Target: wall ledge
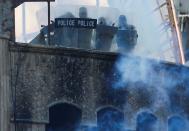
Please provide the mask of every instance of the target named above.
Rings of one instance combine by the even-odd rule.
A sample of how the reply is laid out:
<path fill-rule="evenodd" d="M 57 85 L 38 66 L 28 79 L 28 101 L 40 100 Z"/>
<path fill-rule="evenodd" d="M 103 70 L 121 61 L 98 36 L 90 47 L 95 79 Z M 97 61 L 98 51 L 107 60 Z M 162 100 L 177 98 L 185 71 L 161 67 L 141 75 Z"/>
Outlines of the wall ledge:
<path fill-rule="evenodd" d="M 116 60 L 116 58 L 120 55 L 117 53 L 109 52 L 105 52 L 94 50 L 79 49 L 75 48 L 71 48 L 61 47 L 51 46 L 39 45 L 35 45 L 20 43 L 12 43 L 10 42 L 9 46 L 9 50 L 12 52 L 16 52 L 33 53 L 37 53 L 51 55 L 61 55 L 68 56 L 89 58 L 101 59 L 110 60 Z"/>

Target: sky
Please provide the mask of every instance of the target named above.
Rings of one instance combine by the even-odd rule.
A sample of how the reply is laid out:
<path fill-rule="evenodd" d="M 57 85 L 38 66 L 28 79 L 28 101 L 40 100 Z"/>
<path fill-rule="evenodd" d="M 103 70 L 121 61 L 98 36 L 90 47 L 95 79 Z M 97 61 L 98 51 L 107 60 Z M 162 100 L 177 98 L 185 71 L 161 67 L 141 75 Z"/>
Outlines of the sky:
<path fill-rule="evenodd" d="M 160 56 L 159 55 L 161 51 L 170 48 L 170 38 L 166 36 L 171 33 L 164 26 L 165 21 L 161 18 L 160 13 L 158 10 L 154 11 L 158 6 L 156 0 L 120 0 L 99 0 L 100 6 L 101 7 L 106 7 L 110 8 L 112 11 L 111 13 L 110 9 L 107 15 L 112 16 L 111 20 L 112 19 L 116 19 L 115 14 L 116 16 L 116 10 L 114 11 L 113 7 L 114 8 L 118 10 L 119 10 L 119 14 L 123 14 L 126 15 L 128 20 L 129 24 L 135 25 L 139 35 L 138 42 L 138 43 L 133 53 L 137 55 L 144 56 L 149 56 L 153 58 L 159 58 Z M 32 34 L 32 38 L 33 37 L 39 32 L 41 23 L 40 22 L 44 20 L 45 16 L 47 16 L 47 11 L 42 11 L 46 13 L 44 14 L 40 12 L 43 12 L 39 10 L 44 10 L 47 5 L 46 3 L 27 3 L 25 4 L 26 14 L 26 32 L 28 36 Z M 96 0 L 57 0 L 51 5 L 53 6 L 57 5 L 61 8 L 61 5 L 65 5 L 62 8 L 66 5 L 81 5 L 96 6 Z M 16 35 L 18 39 L 17 40 L 23 41 L 22 32 L 22 6 L 21 6 L 16 9 Z M 172 61 L 173 55 L 172 51 L 169 51 L 169 54 L 165 56 L 164 60 L 165 59 Z M 159 0 L 160 4 L 166 0 Z M 58 8 L 52 8 L 52 10 L 58 10 Z M 90 11 L 95 13 L 97 13 L 94 11 Z"/>

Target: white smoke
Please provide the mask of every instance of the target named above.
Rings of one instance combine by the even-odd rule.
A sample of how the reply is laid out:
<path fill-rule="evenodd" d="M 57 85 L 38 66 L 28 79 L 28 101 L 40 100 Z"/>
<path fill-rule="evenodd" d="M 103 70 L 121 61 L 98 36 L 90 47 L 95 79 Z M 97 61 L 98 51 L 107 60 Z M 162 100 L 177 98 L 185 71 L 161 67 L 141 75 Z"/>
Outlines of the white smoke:
<path fill-rule="evenodd" d="M 88 0 L 57 0 L 54 2 L 52 2 L 52 6 L 59 5 L 59 6 L 64 5 L 62 6 L 69 5 L 76 6 L 80 5 L 93 6 L 95 7 L 97 5 L 97 1 L 99 1 L 99 7 L 111 7 L 115 8 L 120 11 L 120 14 L 126 15 L 128 19 L 128 23 L 136 26 L 137 31 L 139 35 L 138 42 L 133 53 L 136 55 L 148 57 L 158 59 L 160 58 L 164 60 L 175 62 L 174 54 L 173 53 L 173 49 L 171 49 L 171 38 L 166 35 L 171 33 L 168 30 L 169 26 L 163 27 L 161 26 L 168 22 L 164 20 L 161 17 L 159 10 L 154 11 L 158 6 L 155 0 L 148 0 L 146 1 L 140 0 Z M 35 3 L 31 2 L 26 4 L 26 9 L 25 7 L 26 15 L 26 34 L 33 34 L 31 33 L 37 34 L 34 32 L 39 32 L 41 24 L 47 24 L 47 21 L 45 17 L 41 20 L 38 20 L 37 12 L 46 7 L 46 14 L 42 16 L 44 16 L 47 14 L 47 3 L 43 2 Z M 22 5 L 16 9 L 16 38 L 22 37 L 22 20 Z M 116 17 L 114 17 L 115 13 L 107 12 L 109 17 L 113 16 L 113 22 L 117 22 Z M 91 12 L 98 13 L 100 12 L 91 11 Z M 163 2 L 166 0 L 159 0 L 162 1 Z M 44 19 L 46 22 L 42 22 Z"/>
<path fill-rule="evenodd" d="M 169 29 L 161 26 L 166 22 L 162 17 L 158 8 L 155 12 L 154 10 L 158 7 L 158 3 L 157 5 L 156 0 L 127 0 L 108 0 L 110 6 L 112 7 L 119 8 L 122 14 L 126 15 L 128 19 L 129 23 L 135 26 L 139 34 L 138 43 L 133 53 L 137 55 L 142 56 L 158 59 L 161 57 L 161 58 L 161 59 L 174 62 L 175 61 L 173 57 L 174 57 L 172 48 L 170 50 L 171 40 L 172 38 L 167 35 L 171 33 Z M 163 15 L 167 14 L 167 10 L 164 6 Z M 159 0 L 160 4 L 165 2 L 165 0 Z M 169 50 L 169 54 L 163 54 L 167 51 L 168 52 Z M 166 57 L 162 58 L 164 55 Z"/>

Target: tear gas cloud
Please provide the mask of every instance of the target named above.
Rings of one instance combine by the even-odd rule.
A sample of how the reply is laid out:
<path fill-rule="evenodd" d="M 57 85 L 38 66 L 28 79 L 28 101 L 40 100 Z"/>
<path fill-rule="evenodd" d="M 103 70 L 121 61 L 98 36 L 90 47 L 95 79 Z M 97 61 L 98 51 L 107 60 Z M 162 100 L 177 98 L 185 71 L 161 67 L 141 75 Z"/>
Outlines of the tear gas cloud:
<path fill-rule="evenodd" d="M 171 115 L 177 114 L 187 118 L 188 116 L 187 101 L 189 97 L 189 91 L 188 86 L 189 84 L 188 79 L 189 79 L 188 75 L 189 71 L 187 68 L 180 65 L 176 65 L 169 63 L 137 57 L 133 57 L 126 55 L 122 54 L 118 60 L 115 66 L 116 71 L 120 74 L 119 80 L 114 83 L 112 87 L 118 90 L 126 88 L 130 92 L 135 92 L 131 95 L 136 95 L 138 89 L 138 93 L 145 95 L 137 99 L 144 99 L 140 101 L 136 101 L 135 100 L 136 104 L 141 104 L 142 101 L 146 101 L 144 102 L 150 101 L 150 103 L 141 107 L 132 115 L 135 116 L 137 115 L 135 114 L 141 110 L 145 111 L 146 109 L 155 114 L 159 114 L 156 112 L 161 112 L 160 114 L 164 116 L 167 120 Z M 159 124 L 158 129 L 167 129 L 167 124 L 163 124 L 162 120 L 158 120 Z M 130 105 L 128 101 L 126 104 L 128 110 L 134 111 L 135 109 L 132 104 Z M 134 118 L 132 125 L 135 125 L 136 117 Z M 145 98 L 147 95 L 147 101 Z M 131 126 L 132 128 L 135 126 Z"/>

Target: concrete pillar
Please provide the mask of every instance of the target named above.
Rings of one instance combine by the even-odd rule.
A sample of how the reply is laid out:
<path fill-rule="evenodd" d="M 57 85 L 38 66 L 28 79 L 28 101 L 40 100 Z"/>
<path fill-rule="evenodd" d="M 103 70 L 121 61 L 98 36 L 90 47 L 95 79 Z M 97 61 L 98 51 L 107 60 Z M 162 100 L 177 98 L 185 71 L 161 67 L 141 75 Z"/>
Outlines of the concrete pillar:
<path fill-rule="evenodd" d="M 3 39 L 0 38 L 0 131 L 10 131 L 10 116 L 11 118 L 10 111 L 11 104 L 10 98 L 11 94 L 10 89 L 10 70 L 9 66 L 10 64 L 9 59 L 8 42 L 10 41 Z"/>
<path fill-rule="evenodd" d="M 0 0 L 0 38 L 6 38 L 11 40 L 15 40 L 15 31 L 14 22 L 15 24 L 14 19 L 14 11 L 13 4 L 12 0 Z"/>

